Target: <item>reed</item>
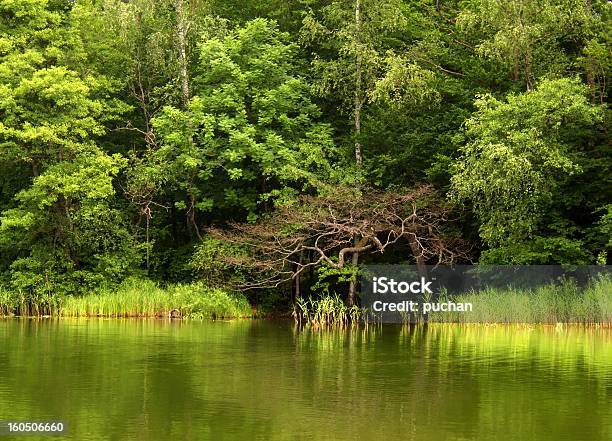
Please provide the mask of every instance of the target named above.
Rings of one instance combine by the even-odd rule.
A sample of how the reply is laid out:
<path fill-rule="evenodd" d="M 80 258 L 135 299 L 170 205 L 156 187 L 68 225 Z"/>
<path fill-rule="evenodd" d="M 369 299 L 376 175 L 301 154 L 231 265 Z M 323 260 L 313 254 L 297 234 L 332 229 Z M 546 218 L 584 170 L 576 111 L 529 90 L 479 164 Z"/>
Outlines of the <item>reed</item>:
<path fill-rule="evenodd" d="M 301 297 L 297 299 L 293 307 L 293 314 L 294 319 L 297 323 L 309 326 L 321 327 L 326 326 L 337 326 L 344 327 L 353 324 L 358 324 L 363 315 L 363 310 L 356 305 L 351 306 L 347 306 L 341 298 L 337 295 L 326 295 L 316 299 L 309 297 L 308 299 Z"/>
<path fill-rule="evenodd" d="M 581 288 L 571 281 L 565 281 L 560 284 L 544 286 L 530 290 L 512 288 L 504 289 L 497 289 L 491 288 L 480 291 L 474 291 L 462 295 L 443 297 L 440 301 L 451 300 L 458 303 L 473 303 L 473 312 L 439 312 L 431 313 L 428 318 L 430 322 L 487 323 L 540 323 L 544 324 L 565 323 L 582 323 L 589 324 L 612 323 L 612 277 L 600 276 L 592 281 L 588 286 Z"/>
<path fill-rule="evenodd" d="M 16 315 L 21 316 L 93 317 L 150 317 L 227 318 L 252 317 L 252 309 L 244 295 L 215 288 L 210 288 L 200 283 L 172 285 L 162 288 L 150 280 L 130 279 L 117 287 L 100 289 L 83 296 L 50 296 L 28 297 L 19 292 L 13 292 L 0 288 L 0 316 Z"/>
<path fill-rule="evenodd" d="M 174 285 L 163 288 L 151 281 L 131 280 L 121 285 L 118 289 L 105 289 L 80 297 L 73 296 L 65 297 L 59 315 L 65 317 L 93 316 L 100 317 L 177 317 L 200 318 L 229 318 L 248 317 L 252 316 L 252 310 L 246 298 L 240 294 L 227 292 L 221 289 L 207 287 L 200 283 Z"/>
<path fill-rule="evenodd" d="M 10 292 L 6 290 L 0 285 L 0 316 L 7 316 L 12 314 L 14 302 L 13 297 Z"/>
<path fill-rule="evenodd" d="M 60 298 L 45 294 L 35 296 L 27 295 L 21 291 L 11 291 L 0 286 L 0 317 L 5 316 L 50 316 L 55 315 L 59 312 L 61 305 L 61 300 Z"/>

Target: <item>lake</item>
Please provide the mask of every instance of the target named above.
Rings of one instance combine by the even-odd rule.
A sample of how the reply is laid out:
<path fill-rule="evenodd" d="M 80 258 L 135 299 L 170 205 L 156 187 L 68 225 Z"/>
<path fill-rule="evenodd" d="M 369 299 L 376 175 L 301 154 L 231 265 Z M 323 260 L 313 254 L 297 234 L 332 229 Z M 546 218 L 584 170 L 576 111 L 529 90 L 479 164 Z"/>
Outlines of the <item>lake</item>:
<path fill-rule="evenodd" d="M 612 330 L 587 328 L 431 325 L 427 328 L 388 326 L 340 331 L 297 330 L 292 322 L 263 320 L 216 322 L 154 320 L 84 319 L 45 320 L 7 319 L 0 321 L 0 421 L 61 421 L 66 424 L 67 437 L 21 437 L 17 439 L 126 440 L 445 440 L 612 441 Z"/>

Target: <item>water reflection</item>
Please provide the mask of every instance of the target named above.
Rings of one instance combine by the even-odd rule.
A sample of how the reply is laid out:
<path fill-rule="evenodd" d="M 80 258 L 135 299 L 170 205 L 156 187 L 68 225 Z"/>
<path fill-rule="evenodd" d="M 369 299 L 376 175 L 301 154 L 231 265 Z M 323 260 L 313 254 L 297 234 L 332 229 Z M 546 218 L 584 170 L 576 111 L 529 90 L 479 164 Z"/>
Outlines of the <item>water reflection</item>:
<path fill-rule="evenodd" d="M 575 328 L 431 325 L 427 327 L 390 326 L 328 331 L 295 328 L 290 322 L 243 321 L 221 322 L 191 322 L 152 320 L 66 320 L 60 321 L 0 320 L 0 420 L 60 419 L 67 423 L 70 436 L 65 439 L 86 440 L 111 439 L 166 440 L 171 437 L 188 440 L 307 439 L 516 440 L 612 440 L 612 331 L 603 329 Z"/>

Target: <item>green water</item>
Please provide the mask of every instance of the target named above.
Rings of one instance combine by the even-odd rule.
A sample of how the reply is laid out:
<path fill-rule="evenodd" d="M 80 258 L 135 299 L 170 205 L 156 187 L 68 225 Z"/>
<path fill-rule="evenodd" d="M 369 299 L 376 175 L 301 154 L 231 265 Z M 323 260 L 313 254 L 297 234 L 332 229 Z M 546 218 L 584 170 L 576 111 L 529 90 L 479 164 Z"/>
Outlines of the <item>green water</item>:
<path fill-rule="evenodd" d="M 78 320 L 44 321 L 7 319 L 0 322 L 0 420 L 59 420 L 67 423 L 68 437 L 20 437 L 14 439 L 129 440 L 445 440 L 555 440 L 612 440 L 612 331 L 589 329 L 430 326 L 427 330 L 396 327 L 338 332 L 299 332 L 288 322 L 248 321 L 220 322 L 185 322 L 121 320 Z"/>

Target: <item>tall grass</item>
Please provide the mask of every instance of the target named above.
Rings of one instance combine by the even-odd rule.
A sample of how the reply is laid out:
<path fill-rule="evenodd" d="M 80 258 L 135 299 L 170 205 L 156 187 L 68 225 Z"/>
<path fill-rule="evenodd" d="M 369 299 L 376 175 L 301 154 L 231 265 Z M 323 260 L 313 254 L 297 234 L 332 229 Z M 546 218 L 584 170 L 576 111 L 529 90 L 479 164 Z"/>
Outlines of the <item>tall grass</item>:
<path fill-rule="evenodd" d="M 15 315 L 30 316 L 49 315 L 67 317 L 175 317 L 204 318 L 227 318 L 250 317 L 253 313 L 248 301 L 243 295 L 218 289 L 209 288 L 200 283 L 160 287 L 152 281 L 132 279 L 124 282 L 120 287 L 101 289 L 82 296 L 71 296 L 57 297 L 38 303 L 32 301 L 26 302 L 23 296 L 0 289 L 0 315 Z"/>
<path fill-rule="evenodd" d="M 244 296 L 219 289 L 209 288 L 200 283 L 185 285 L 174 285 L 163 289 L 150 281 L 135 280 L 124 283 L 119 289 L 109 290 L 103 290 L 80 297 L 66 297 L 61 309 L 61 316 L 145 317 L 159 317 L 163 316 L 201 318 L 229 318 L 248 317 L 252 316 L 252 309 Z"/>
<path fill-rule="evenodd" d="M 13 296 L 6 290 L 0 285 L 0 316 L 7 316 L 13 313 L 13 307 L 14 303 Z"/>
<path fill-rule="evenodd" d="M 49 316 L 58 314 L 61 306 L 61 298 L 44 294 L 33 296 L 20 291 L 14 291 L 8 290 L 0 286 L 0 317 L 5 316 L 17 315 L 22 316 Z"/>
<path fill-rule="evenodd" d="M 358 324 L 363 315 L 363 310 L 356 305 L 348 307 L 338 295 L 327 295 L 317 299 L 310 298 L 306 299 L 301 297 L 297 299 L 293 307 L 293 316 L 296 322 L 303 324 L 317 327 L 330 325 L 343 327 L 352 324 Z"/>
<path fill-rule="evenodd" d="M 491 288 L 480 291 L 473 291 L 466 294 L 440 299 L 440 301 L 450 300 L 457 303 L 472 303 L 474 309 L 469 312 L 439 312 L 429 313 L 429 322 L 492 323 L 586 323 L 590 324 L 605 323 L 612 323 L 612 277 L 600 276 L 592 281 L 587 287 L 578 287 L 575 283 L 568 281 L 555 285 L 548 285 L 529 290 L 512 288 L 504 289 L 497 289 Z"/>

